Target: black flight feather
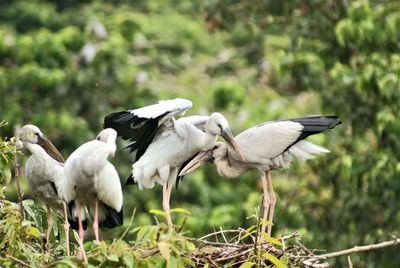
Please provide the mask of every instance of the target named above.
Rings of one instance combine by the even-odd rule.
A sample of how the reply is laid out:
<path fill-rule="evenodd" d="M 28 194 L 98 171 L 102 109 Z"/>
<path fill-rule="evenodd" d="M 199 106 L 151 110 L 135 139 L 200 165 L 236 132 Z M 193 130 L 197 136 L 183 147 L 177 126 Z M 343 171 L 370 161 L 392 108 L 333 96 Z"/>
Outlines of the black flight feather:
<path fill-rule="evenodd" d="M 303 127 L 302 131 L 297 139 L 285 149 L 285 151 L 298 142 L 305 139 L 309 136 L 324 132 L 334 128 L 341 123 L 340 119 L 336 116 L 329 116 L 313 115 L 303 117 L 284 120 L 277 120 L 280 121 L 290 121 L 300 123 Z"/>
<path fill-rule="evenodd" d="M 104 219 L 99 222 L 99 227 L 102 228 L 113 228 L 119 226 L 123 224 L 123 212 L 122 207 L 119 212 L 114 209 L 111 207 L 103 203 L 101 203 L 104 215 Z"/>
<path fill-rule="evenodd" d="M 192 160 L 196 157 L 197 154 L 194 155 L 187 160 L 179 167 L 178 174 L 179 174 L 184 167 Z M 184 176 L 181 176 L 177 175 L 176 182 L 175 187 L 176 185 L 176 189 L 178 189 L 178 188 L 180 181 L 183 181 Z"/>
<path fill-rule="evenodd" d="M 132 175 L 131 173 L 127 180 L 125 184 L 126 185 L 131 185 L 136 184 L 136 183 L 133 177 L 133 173 Z"/>
<path fill-rule="evenodd" d="M 73 215 L 76 210 L 75 207 L 75 203 L 76 202 L 73 201 L 69 202 L 68 207 L 69 210 L 68 221 L 72 229 L 77 230 L 79 229 L 78 218 Z M 82 221 L 82 225 L 84 230 L 86 230 L 87 229 L 88 223 L 87 219 L 86 219 Z"/>

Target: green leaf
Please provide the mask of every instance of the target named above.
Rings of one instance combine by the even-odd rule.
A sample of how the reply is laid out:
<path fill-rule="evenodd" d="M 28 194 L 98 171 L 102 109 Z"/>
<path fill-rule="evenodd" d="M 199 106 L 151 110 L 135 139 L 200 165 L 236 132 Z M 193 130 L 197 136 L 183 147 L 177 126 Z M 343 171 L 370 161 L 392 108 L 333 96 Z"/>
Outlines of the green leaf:
<path fill-rule="evenodd" d="M 267 242 L 281 247 L 282 245 L 281 241 L 278 239 L 273 237 L 269 237 L 268 234 L 264 233 L 263 236 L 264 236 L 264 240 Z"/>
<path fill-rule="evenodd" d="M 32 236 L 36 238 L 39 238 L 41 235 L 41 233 L 37 228 L 33 227 L 27 227 L 26 232 L 27 235 Z"/>
<path fill-rule="evenodd" d="M 167 260 L 168 263 L 170 259 L 170 245 L 168 243 L 164 242 L 159 242 L 158 245 L 159 250 L 161 255 Z"/>
<path fill-rule="evenodd" d="M 254 266 L 255 265 L 257 264 L 253 262 L 244 262 L 246 263 L 242 263 L 239 268 L 250 268 Z"/>
<path fill-rule="evenodd" d="M 156 209 L 151 209 L 149 212 L 153 214 L 161 216 L 166 217 L 166 215 L 164 211 Z"/>
<path fill-rule="evenodd" d="M 119 258 L 118 255 L 114 254 L 109 255 L 107 256 L 107 260 L 111 261 L 112 262 L 118 263 L 119 262 Z"/>
<path fill-rule="evenodd" d="M 272 254 L 265 252 L 267 253 L 263 253 L 262 256 L 264 257 L 276 266 L 276 268 L 287 268 L 287 267 L 283 262 L 273 255 Z"/>
<path fill-rule="evenodd" d="M 134 267 L 134 263 L 133 256 L 130 254 L 128 253 L 126 253 L 123 255 L 123 259 L 124 263 L 127 267 L 132 268 Z"/>
<path fill-rule="evenodd" d="M 187 249 L 190 251 L 194 251 L 196 248 L 195 244 L 191 242 L 188 241 L 186 244 Z"/>
<path fill-rule="evenodd" d="M 173 208 L 175 209 L 171 209 L 170 212 L 173 213 L 180 213 L 184 214 L 191 215 L 191 212 L 185 209 L 181 208 Z"/>

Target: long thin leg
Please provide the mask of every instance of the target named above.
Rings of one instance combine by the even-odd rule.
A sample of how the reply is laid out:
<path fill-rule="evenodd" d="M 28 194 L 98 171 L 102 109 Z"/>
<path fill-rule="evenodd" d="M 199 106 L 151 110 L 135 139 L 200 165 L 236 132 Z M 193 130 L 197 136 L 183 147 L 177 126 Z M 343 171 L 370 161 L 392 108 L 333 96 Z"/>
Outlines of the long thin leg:
<path fill-rule="evenodd" d="M 79 202 L 76 202 L 77 214 L 78 219 L 78 223 L 79 231 L 78 230 L 79 236 L 79 241 L 80 251 L 78 254 L 78 258 L 83 258 L 85 262 L 86 263 L 87 263 L 87 259 L 85 251 L 83 247 L 83 244 L 85 232 L 83 228 L 81 216 L 81 211 Z"/>
<path fill-rule="evenodd" d="M 268 170 L 267 175 L 268 185 L 270 193 L 270 209 L 268 219 L 269 223 L 270 222 L 268 226 L 268 235 L 271 236 L 272 227 L 273 223 L 274 211 L 276 201 L 276 197 L 274 191 L 272 183 L 272 179 L 271 178 L 270 173 Z"/>
<path fill-rule="evenodd" d="M 45 247 L 47 248 L 49 244 L 50 235 L 52 230 L 52 226 L 53 222 L 51 210 L 49 206 L 47 205 L 46 204 L 48 216 L 47 221 L 48 225 L 46 235 L 46 240 Z"/>
<path fill-rule="evenodd" d="M 169 206 L 171 191 L 172 189 L 171 184 L 170 186 L 168 182 L 163 185 L 163 208 L 166 215 L 166 217 L 169 229 L 172 230 L 173 228 L 172 220 L 170 214 L 170 204 Z"/>
<path fill-rule="evenodd" d="M 261 230 L 261 240 L 263 239 L 266 228 L 266 224 L 268 216 L 268 214 L 270 206 L 270 198 L 268 190 L 268 185 L 267 181 L 266 174 L 263 172 L 261 177 L 263 189 L 263 207 L 264 205 L 263 220 Z"/>
<path fill-rule="evenodd" d="M 96 198 L 95 205 L 95 212 L 93 226 L 93 230 L 95 234 L 96 241 L 99 242 L 100 242 L 99 235 L 99 230 L 98 217 L 99 219 L 98 212 L 98 201 Z"/>
<path fill-rule="evenodd" d="M 64 222 L 65 220 L 64 226 L 66 242 L 66 245 L 67 255 L 70 255 L 69 238 L 69 228 L 70 226 L 68 221 L 68 217 L 67 206 L 65 202 L 63 203 L 64 215 Z"/>

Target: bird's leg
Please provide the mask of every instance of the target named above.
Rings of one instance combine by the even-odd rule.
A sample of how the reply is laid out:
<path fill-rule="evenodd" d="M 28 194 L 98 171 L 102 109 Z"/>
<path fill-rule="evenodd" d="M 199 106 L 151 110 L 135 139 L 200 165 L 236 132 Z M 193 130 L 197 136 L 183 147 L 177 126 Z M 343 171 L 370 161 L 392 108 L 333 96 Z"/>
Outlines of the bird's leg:
<path fill-rule="evenodd" d="M 82 224 L 81 211 L 79 202 L 77 202 L 76 205 L 77 211 L 78 223 L 79 231 L 78 229 L 79 238 L 82 244 L 83 244 L 85 232 Z"/>
<path fill-rule="evenodd" d="M 170 204 L 169 206 L 171 191 L 172 189 L 171 184 L 170 186 L 168 182 L 163 185 L 163 207 L 168 225 L 169 229 L 170 230 L 174 229 L 173 228 L 172 220 L 170 214 Z"/>
<path fill-rule="evenodd" d="M 268 184 L 266 176 L 267 175 L 263 172 L 262 176 L 261 177 L 263 189 L 263 208 L 264 206 L 263 214 L 263 218 L 260 236 L 260 241 L 264 240 L 263 239 L 266 228 L 266 224 L 268 216 L 268 214 L 271 202 L 270 201 L 270 196 L 268 190 Z"/>
<path fill-rule="evenodd" d="M 95 234 L 96 242 L 100 242 L 99 235 L 99 227 L 98 220 L 99 216 L 98 213 L 98 201 L 96 198 L 95 205 L 95 212 L 93 225 L 93 229 Z"/>
<path fill-rule="evenodd" d="M 270 198 L 270 207 L 268 219 L 269 223 L 268 228 L 268 235 L 271 236 L 272 226 L 273 225 L 274 209 L 276 201 L 276 197 L 274 191 L 272 183 L 272 179 L 271 178 L 269 170 L 267 173 L 267 177 L 269 189 L 270 193 L 269 192 Z"/>
<path fill-rule="evenodd" d="M 47 229 L 46 236 L 46 240 L 45 247 L 47 248 L 49 244 L 50 235 L 52 230 L 52 226 L 53 222 L 51 210 L 49 206 L 47 205 L 46 204 L 48 216 L 47 221 L 48 226 Z"/>
<path fill-rule="evenodd" d="M 66 242 L 66 245 L 67 255 L 70 255 L 69 240 L 69 228 L 70 226 L 68 220 L 67 206 L 65 202 L 63 204 L 64 213 L 64 217 L 65 221 L 64 226 Z"/>
<path fill-rule="evenodd" d="M 77 214 L 78 218 L 79 236 L 79 241 L 78 241 L 80 248 L 80 250 L 78 254 L 78 258 L 81 259 L 83 258 L 85 262 L 86 263 L 87 263 L 87 259 L 85 251 L 83 245 L 84 238 L 85 232 L 83 228 L 82 222 L 81 215 L 80 205 L 79 202 L 76 202 Z"/>

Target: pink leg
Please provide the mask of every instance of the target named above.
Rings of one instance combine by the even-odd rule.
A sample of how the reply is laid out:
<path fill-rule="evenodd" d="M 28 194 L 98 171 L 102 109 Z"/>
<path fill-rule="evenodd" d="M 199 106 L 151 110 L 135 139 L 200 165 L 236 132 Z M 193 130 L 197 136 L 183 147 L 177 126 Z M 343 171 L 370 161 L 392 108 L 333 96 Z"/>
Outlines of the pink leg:
<path fill-rule="evenodd" d="M 276 201 L 276 197 L 274 191 L 272 183 L 272 178 L 271 180 L 270 172 L 267 172 L 267 176 L 269 189 L 270 193 L 270 209 L 268 219 L 269 223 L 270 222 L 268 226 L 268 235 L 271 236 L 272 226 L 273 225 L 274 209 Z"/>
<path fill-rule="evenodd" d="M 93 228 L 95 235 L 96 241 L 99 242 L 100 242 L 99 235 L 99 231 L 98 216 L 99 218 L 98 213 L 98 201 L 96 198 L 95 205 L 95 213 L 94 217 Z"/>
<path fill-rule="evenodd" d="M 51 210 L 49 206 L 47 205 L 46 204 L 48 216 L 47 221 L 48 225 L 46 235 L 46 240 L 45 247 L 47 248 L 49 244 L 50 235 L 52 230 L 52 225 L 53 223 Z"/>
<path fill-rule="evenodd" d="M 81 210 L 80 205 L 77 201 L 76 205 L 77 209 L 78 224 L 79 230 L 78 229 L 79 238 L 82 244 L 84 242 L 84 238 L 85 232 L 83 228 L 81 216 Z"/>
<path fill-rule="evenodd" d="M 81 210 L 79 202 L 76 202 L 77 211 L 78 223 L 79 231 L 78 229 L 79 237 L 79 241 L 80 251 L 78 254 L 78 258 L 82 259 L 83 258 L 85 262 L 86 263 L 87 263 L 87 259 L 85 251 L 83 247 L 83 244 L 85 232 L 83 228 L 81 216 Z"/>
<path fill-rule="evenodd" d="M 263 172 L 261 177 L 263 189 L 263 205 L 264 209 L 263 214 L 263 220 L 261 230 L 261 239 L 259 240 L 263 240 L 264 235 L 266 228 L 266 224 L 268 216 L 268 214 L 270 206 L 270 198 L 268 190 L 268 185 L 266 177 L 266 174 Z"/>
<path fill-rule="evenodd" d="M 169 204 L 172 187 L 166 183 L 163 186 L 163 208 L 166 215 L 166 217 L 169 229 L 172 230 L 173 228 L 172 220 L 170 214 L 170 206 Z"/>
<path fill-rule="evenodd" d="M 64 213 L 64 217 L 65 221 L 64 226 L 66 241 L 66 245 L 67 255 L 70 255 L 69 240 L 69 228 L 70 226 L 68 220 L 67 206 L 65 202 L 63 203 Z"/>

